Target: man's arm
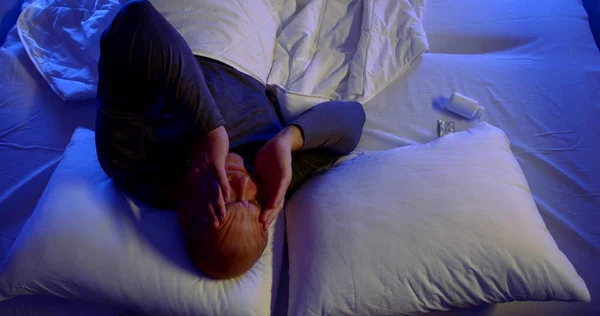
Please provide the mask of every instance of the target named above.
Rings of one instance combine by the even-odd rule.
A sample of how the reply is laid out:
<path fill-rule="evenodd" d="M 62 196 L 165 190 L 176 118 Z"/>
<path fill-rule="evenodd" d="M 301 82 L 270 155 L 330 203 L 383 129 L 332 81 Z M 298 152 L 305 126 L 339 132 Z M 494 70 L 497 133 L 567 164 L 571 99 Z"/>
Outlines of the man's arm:
<path fill-rule="evenodd" d="M 97 96 L 98 104 L 96 127 L 96 148 L 101 166 L 109 176 L 122 186 L 128 188 L 138 197 L 153 204 L 172 208 L 183 192 L 166 189 L 172 187 L 172 182 L 185 167 L 185 161 L 190 158 L 193 169 L 206 169 L 212 172 L 195 178 L 205 186 L 216 183 L 223 193 L 229 192 L 229 185 L 225 176 L 224 163 L 228 148 L 228 136 L 223 126 L 225 122 L 206 84 L 204 74 L 192 52 L 182 37 L 149 1 L 130 1 L 122 7 L 110 25 L 103 33 L 100 40 L 99 75 Z M 225 212 L 221 197 L 213 194 L 210 201 Z M 194 155 L 189 158 L 189 145 L 193 141 Z M 220 146 L 209 146 L 216 143 Z"/>
<path fill-rule="evenodd" d="M 350 153 L 357 145 L 360 139 L 365 120 L 365 114 L 361 104 L 354 102 L 334 101 L 320 104 L 306 112 L 291 124 L 287 126 L 261 148 L 257 155 L 255 162 L 255 170 L 264 188 L 264 209 L 260 220 L 263 224 L 263 229 L 267 230 L 272 221 L 283 208 L 285 197 L 289 197 L 294 190 L 313 172 L 333 162 L 340 156 Z"/>
<path fill-rule="evenodd" d="M 360 139 L 363 127 L 366 119 L 364 109 L 360 103 L 352 101 L 328 101 L 320 104 L 308 110 L 290 124 L 299 128 L 303 140 L 303 144 L 299 151 L 304 151 L 312 149 L 324 149 L 340 156 L 345 155 L 349 153 L 356 148 Z"/>
<path fill-rule="evenodd" d="M 323 167 L 333 164 L 339 157 L 350 153 L 358 145 L 366 118 L 364 110 L 360 103 L 351 101 L 330 101 L 318 105 L 305 112 L 297 119 L 281 131 L 282 136 L 287 137 L 288 141 L 292 143 L 292 179 L 287 192 L 289 198 L 298 186 L 314 172 Z"/>

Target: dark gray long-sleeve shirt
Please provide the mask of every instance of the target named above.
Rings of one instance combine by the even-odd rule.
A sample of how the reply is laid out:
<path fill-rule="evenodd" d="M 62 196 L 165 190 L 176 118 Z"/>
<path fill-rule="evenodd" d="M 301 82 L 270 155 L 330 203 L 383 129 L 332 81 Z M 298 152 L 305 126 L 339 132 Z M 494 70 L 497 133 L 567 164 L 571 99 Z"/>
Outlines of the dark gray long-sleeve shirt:
<path fill-rule="evenodd" d="M 241 154 L 250 170 L 256 154 L 261 147 L 283 129 L 276 99 L 269 93 L 264 85 L 252 77 L 242 73 L 227 65 L 211 59 L 197 56 L 205 77 L 207 85 L 214 99 L 214 103 L 219 110 L 229 136 L 231 151 Z M 365 114 L 361 103 L 349 101 L 331 101 L 317 105 L 304 113 L 290 124 L 298 127 L 303 134 L 304 144 L 300 151 L 293 156 L 292 170 L 293 174 L 289 192 L 293 192 L 311 173 L 334 162 L 339 157 L 349 153 L 357 147 L 365 121 Z M 205 123 L 200 126 L 210 126 L 215 124 Z M 213 102 L 205 105 L 212 106 Z"/>
<path fill-rule="evenodd" d="M 101 168 L 122 187 L 141 200 L 161 208 L 173 208 L 179 192 L 173 189 L 189 167 L 191 150 L 195 139 L 224 124 L 230 139 L 230 150 L 241 154 L 250 170 L 259 149 L 283 128 L 277 109 L 276 100 L 266 92 L 266 87 L 257 80 L 215 60 L 194 56 L 186 42 L 162 15 L 147 1 L 130 1 L 122 8 L 108 28 L 103 32 L 100 42 L 98 93 L 98 108 L 96 120 L 96 150 Z M 364 113 L 361 105 L 354 102 L 329 102 L 317 106 L 304 114 L 295 122 L 305 136 L 304 149 L 293 156 L 293 177 L 291 189 L 296 186 L 311 173 L 354 149 L 360 137 L 364 121 Z"/>

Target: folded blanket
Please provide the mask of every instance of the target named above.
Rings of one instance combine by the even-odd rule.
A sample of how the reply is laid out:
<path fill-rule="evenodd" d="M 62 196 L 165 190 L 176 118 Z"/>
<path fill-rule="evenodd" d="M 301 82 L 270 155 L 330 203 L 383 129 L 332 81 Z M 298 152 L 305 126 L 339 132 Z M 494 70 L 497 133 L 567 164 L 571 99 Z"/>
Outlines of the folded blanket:
<path fill-rule="evenodd" d="M 289 93 L 296 99 L 300 96 L 312 96 L 311 100 L 340 99 L 366 102 L 399 76 L 429 47 L 421 21 L 425 0 L 166 0 L 150 0 L 153 4 L 182 35 L 194 53 L 227 63 L 267 84 L 275 86 L 285 95 Z M 95 98 L 100 35 L 126 0 L 26 0 L 17 24 L 21 39 L 33 63 L 55 92 L 65 100 Z"/>

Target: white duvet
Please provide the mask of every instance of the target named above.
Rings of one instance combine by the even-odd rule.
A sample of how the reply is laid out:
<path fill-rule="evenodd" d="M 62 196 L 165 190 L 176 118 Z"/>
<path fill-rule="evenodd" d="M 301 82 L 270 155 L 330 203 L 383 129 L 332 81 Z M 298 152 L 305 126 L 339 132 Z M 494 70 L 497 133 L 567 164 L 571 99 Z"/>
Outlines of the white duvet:
<path fill-rule="evenodd" d="M 153 4 L 182 35 L 194 53 L 223 61 L 267 84 L 276 86 L 287 95 L 301 96 L 310 95 L 320 97 L 311 99 L 346 99 L 366 102 L 404 72 L 429 47 L 421 21 L 425 0 L 159 0 L 151 0 Z M 99 37 L 126 0 L 26 0 L 17 23 L 20 37 L 33 63 L 54 91 L 65 100 L 88 99 L 96 97 L 97 63 L 99 52 Z"/>

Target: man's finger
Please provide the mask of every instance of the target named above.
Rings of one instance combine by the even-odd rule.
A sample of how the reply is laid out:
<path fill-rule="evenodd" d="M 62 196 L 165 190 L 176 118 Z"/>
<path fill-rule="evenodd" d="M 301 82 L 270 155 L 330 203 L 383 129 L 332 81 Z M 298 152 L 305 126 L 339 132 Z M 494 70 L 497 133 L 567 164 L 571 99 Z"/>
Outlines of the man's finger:
<path fill-rule="evenodd" d="M 266 199 L 266 208 L 269 209 L 274 209 L 277 203 L 278 202 L 282 184 L 279 180 L 276 184 L 272 183 L 269 184 L 267 188 L 266 193 L 267 194 Z"/>
<path fill-rule="evenodd" d="M 208 207 L 209 212 L 211 221 L 212 221 L 212 225 L 215 229 L 218 228 L 221 222 L 218 219 L 213 206 L 209 204 Z"/>
<path fill-rule="evenodd" d="M 284 184 L 280 184 L 276 194 L 270 200 L 268 204 L 267 208 L 271 209 L 275 209 L 281 204 L 283 204 L 283 201 L 285 197 L 285 193 L 287 189 Z"/>
<path fill-rule="evenodd" d="M 264 230 L 268 230 L 270 227 L 275 218 L 279 215 L 279 212 L 272 212 L 272 213 L 268 219 L 265 223 L 264 226 L 265 224 Z"/>
<path fill-rule="evenodd" d="M 272 197 L 267 204 L 266 211 L 265 210 L 261 216 L 261 222 L 266 222 L 269 217 L 270 216 L 274 214 L 272 213 L 278 213 L 282 208 L 284 203 L 285 193 L 286 188 L 280 186 L 279 190 L 278 195 Z"/>
<path fill-rule="evenodd" d="M 199 179 L 199 185 L 201 197 L 201 201 L 207 204 L 208 210 L 214 227 L 217 228 L 224 220 L 224 214 L 221 218 L 221 213 L 226 211 L 225 210 L 224 202 L 222 202 L 222 198 L 218 183 L 208 174 Z M 222 203 L 222 208 L 220 205 L 220 200 Z"/>
<path fill-rule="evenodd" d="M 228 179 L 227 180 L 227 175 L 224 168 L 220 168 L 216 170 L 216 173 L 219 184 L 222 191 L 222 195 L 225 202 L 230 202 L 231 200 L 230 193 L 231 195 L 231 190 Z"/>
<path fill-rule="evenodd" d="M 218 182 L 217 182 L 213 184 L 213 189 L 214 191 L 212 196 L 211 197 L 211 201 L 218 214 L 217 214 L 219 221 L 219 222 L 223 222 L 225 220 L 226 216 L 226 208 L 224 199 L 221 187 Z"/>
<path fill-rule="evenodd" d="M 270 226 L 270 217 L 267 217 L 263 223 L 263 229 L 264 231 L 268 231 L 268 230 Z"/>
<path fill-rule="evenodd" d="M 265 230 L 268 230 L 270 227 L 272 222 L 275 217 L 274 214 L 273 215 L 269 217 L 267 221 L 265 223 Z"/>
<path fill-rule="evenodd" d="M 263 211 L 260 217 L 260 222 L 265 223 L 268 219 L 270 217 L 271 213 L 275 211 L 274 209 L 267 209 Z"/>
<path fill-rule="evenodd" d="M 286 191 L 282 192 L 278 200 L 275 205 L 275 209 L 279 212 L 283 208 L 285 196 L 285 192 Z"/>
<path fill-rule="evenodd" d="M 265 214 L 261 214 L 265 217 L 260 219 L 263 224 L 263 228 L 264 230 L 268 230 L 272 222 L 279 214 L 283 209 L 284 204 L 282 199 L 282 201 L 273 209 L 268 210 Z"/>
<path fill-rule="evenodd" d="M 273 222 L 274 218 L 275 217 L 271 218 L 264 224 L 266 225 L 265 230 L 269 230 L 270 227 L 272 222 Z"/>

